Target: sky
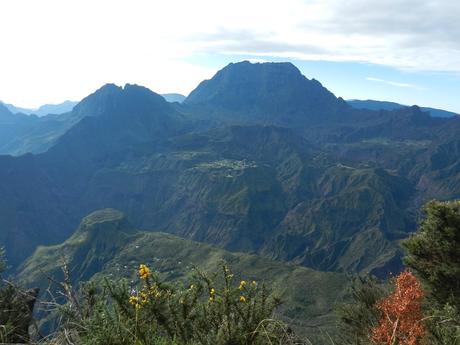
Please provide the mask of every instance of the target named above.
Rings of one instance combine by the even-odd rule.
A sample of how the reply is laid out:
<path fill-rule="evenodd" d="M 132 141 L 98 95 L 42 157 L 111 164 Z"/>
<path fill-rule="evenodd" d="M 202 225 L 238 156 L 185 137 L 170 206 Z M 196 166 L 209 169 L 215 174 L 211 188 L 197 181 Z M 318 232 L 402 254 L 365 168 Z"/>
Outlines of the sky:
<path fill-rule="evenodd" d="M 34 108 L 46 103 L 59 103 L 65 100 L 79 100 L 106 83 L 143 85 L 159 93 L 179 92 L 186 95 L 202 81 L 211 77 L 228 63 L 246 60 L 254 62 L 289 61 L 295 64 L 306 77 L 317 79 L 332 92 L 345 99 L 374 99 L 436 107 L 460 113 L 460 0 L 263 0 L 182 0 L 157 1 L 153 0 L 0 0 L 0 100 L 18 106 Z"/>

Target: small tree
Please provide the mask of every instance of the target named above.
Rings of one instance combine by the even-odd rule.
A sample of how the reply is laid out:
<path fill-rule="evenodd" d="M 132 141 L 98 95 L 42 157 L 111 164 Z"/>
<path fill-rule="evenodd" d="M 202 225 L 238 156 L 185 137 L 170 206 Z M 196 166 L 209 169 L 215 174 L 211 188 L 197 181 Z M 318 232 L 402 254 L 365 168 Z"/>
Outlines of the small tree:
<path fill-rule="evenodd" d="M 444 202 L 432 201 L 426 205 L 424 209 L 426 216 L 417 233 L 412 236 L 402 244 L 407 248 L 407 255 L 404 260 L 406 265 L 414 270 L 422 279 L 426 284 L 431 296 L 441 305 L 449 303 L 460 309 L 460 201 L 450 202 Z"/>
<path fill-rule="evenodd" d="M 421 277 L 427 292 L 426 315 L 428 315 L 426 324 L 430 345 L 460 345 L 460 201 L 445 202 L 433 201 L 426 205 L 424 209 L 426 216 L 419 229 L 416 233 L 403 243 L 407 250 L 407 255 L 404 262 L 410 267 Z"/>
<path fill-rule="evenodd" d="M 424 294 L 420 283 L 414 275 L 408 271 L 403 271 L 395 280 L 395 292 L 377 304 L 383 315 L 378 326 L 372 330 L 371 338 L 376 344 L 389 345 L 420 345 L 425 333 L 423 324 L 422 303 Z"/>

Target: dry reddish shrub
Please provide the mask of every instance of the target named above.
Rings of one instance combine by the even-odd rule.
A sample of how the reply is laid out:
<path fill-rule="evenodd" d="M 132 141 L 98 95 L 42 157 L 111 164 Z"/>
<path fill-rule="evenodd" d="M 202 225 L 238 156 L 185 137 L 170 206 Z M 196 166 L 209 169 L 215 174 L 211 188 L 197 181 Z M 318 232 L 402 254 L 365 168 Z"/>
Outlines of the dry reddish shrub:
<path fill-rule="evenodd" d="M 424 297 L 424 293 L 418 280 L 412 273 L 406 270 L 399 275 L 395 280 L 395 292 L 389 296 L 378 304 L 378 308 L 383 314 L 378 326 L 372 330 L 371 339 L 375 344 L 396 345 L 420 345 L 425 333 L 423 323 L 422 302 Z"/>

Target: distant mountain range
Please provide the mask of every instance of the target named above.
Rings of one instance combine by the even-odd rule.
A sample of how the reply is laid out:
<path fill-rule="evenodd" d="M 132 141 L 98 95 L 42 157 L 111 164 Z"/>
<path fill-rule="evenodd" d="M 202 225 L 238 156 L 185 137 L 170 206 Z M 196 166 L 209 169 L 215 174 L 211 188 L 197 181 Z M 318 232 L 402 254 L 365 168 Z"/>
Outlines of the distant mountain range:
<path fill-rule="evenodd" d="M 11 113 L 15 114 L 36 115 L 40 117 L 52 114 L 62 114 L 71 111 L 78 102 L 70 101 L 66 101 L 59 104 L 46 104 L 36 109 L 32 109 L 17 107 L 11 104 L 3 103 L 3 104 Z M 353 107 L 358 109 L 381 110 L 393 110 L 403 108 L 408 106 L 393 102 L 372 100 L 347 100 L 346 102 Z M 444 110 L 427 107 L 420 107 L 421 111 L 429 112 L 432 117 L 452 117 L 460 114 Z M 185 101 L 187 97 L 181 94 L 175 93 L 170 93 L 161 95 L 167 102 L 174 103 L 174 102 L 181 103 Z"/>
<path fill-rule="evenodd" d="M 165 99 L 167 101 L 172 103 L 175 102 L 182 103 L 186 98 L 187 97 L 181 94 L 174 93 L 170 93 L 168 94 L 161 94 Z"/>
<path fill-rule="evenodd" d="M 399 109 L 405 107 L 409 107 L 406 105 L 402 105 L 397 103 L 384 101 L 368 100 L 348 100 L 347 103 L 354 107 L 359 109 L 380 110 L 392 110 Z M 431 116 L 436 117 L 443 117 L 445 118 L 457 116 L 460 114 L 444 110 L 426 107 L 419 107 L 422 111 L 430 113 Z"/>
<path fill-rule="evenodd" d="M 144 87 L 128 84 L 123 87 L 107 84 L 82 100 L 69 113 L 42 117 L 14 114 L 0 104 L 0 148 L 3 153 L 24 154 L 19 156 L 0 155 L 0 244 L 6 248 L 10 264 L 25 279 L 40 267 L 56 270 L 56 248 L 74 258 L 76 279 L 88 279 L 114 265 L 131 265 L 152 256 L 170 242 L 178 249 L 162 252 L 171 260 L 203 263 L 192 252 L 227 258 L 237 266 L 246 260 L 257 260 L 258 276 L 268 275 L 274 267 L 287 279 L 288 264 L 296 272 L 309 272 L 327 285 L 332 276 L 336 284 L 343 273 L 371 273 L 383 277 L 400 269 L 402 252 L 399 243 L 417 228 L 420 205 L 433 198 L 446 200 L 460 197 L 460 117 L 435 118 L 416 106 L 387 110 L 358 109 L 332 94 L 316 80 L 305 78 L 294 65 L 287 63 L 254 64 L 243 62 L 228 65 L 209 80 L 202 82 L 182 103 L 166 101 L 164 97 Z M 103 234 L 91 241 L 77 229 L 82 218 L 95 211 L 107 208 L 120 210 L 132 225 L 119 228 L 123 234 Z M 303 307 L 315 312 L 316 301 L 305 297 Z M 139 240 L 154 249 L 136 252 Z M 92 223 L 99 217 L 94 215 L 84 221 Z M 111 225 L 97 229 L 110 231 Z M 153 230 L 170 234 L 150 234 Z M 181 253 L 182 246 L 191 250 Z"/>
<path fill-rule="evenodd" d="M 41 117 L 21 113 L 13 114 L 5 105 L 0 103 L 0 154 L 19 155 L 30 153 L 38 153 L 46 151 L 49 148 L 69 129 L 74 125 L 81 120 L 80 114 L 75 112 L 69 112 L 61 114 L 48 115 Z"/>
<path fill-rule="evenodd" d="M 61 114 L 65 113 L 70 112 L 73 108 L 79 102 L 69 101 L 68 100 L 64 102 L 59 104 L 47 104 L 43 105 L 36 109 L 32 109 L 17 107 L 11 104 L 4 103 L 4 105 L 11 113 L 16 114 L 20 113 L 27 115 L 35 115 L 39 117 L 45 116 L 51 114 Z"/>

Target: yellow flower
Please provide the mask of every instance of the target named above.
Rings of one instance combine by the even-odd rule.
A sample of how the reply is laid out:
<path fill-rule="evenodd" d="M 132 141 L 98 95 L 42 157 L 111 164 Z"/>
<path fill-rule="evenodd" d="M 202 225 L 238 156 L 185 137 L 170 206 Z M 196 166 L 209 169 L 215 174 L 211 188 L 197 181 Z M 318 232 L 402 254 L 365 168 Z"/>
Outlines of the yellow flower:
<path fill-rule="evenodd" d="M 129 299 L 129 303 L 133 305 L 138 305 L 139 300 L 138 297 L 134 296 L 131 296 Z"/>
<path fill-rule="evenodd" d="M 240 302 L 246 302 L 246 297 L 242 296 L 240 296 L 239 299 Z"/>
<path fill-rule="evenodd" d="M 141 264 L 139 267 L 139 268 L 138 272 L 141 279 L 147 279 L 150 274 L 150 270 L 145 264 Z"/>
<path fill-rule="evenodd" d="M 154 296 L 155 298 L 159 298 L 161 295 L 161 291 L 159 291 L 158 286 L 155 284 L 151 286 L 149 291 L 148 291 L 150 295 Z"/>
<path fill-rule="evenodd" d="M 214 297 L 212 296 L 210 297 L 209 298 L 209 302 L 212 303 L 214 301 Z"/>
<path fill-rule="evenodd" d="M 245 287 L 247 283 L 245 282 L 247 281 L 242 280 L 244 281 L 241 281 L 238 289 L 241 290 Z"/>
<path fill-rule="evenodd" d="M 257 286 L 257 282 L 256 281 L 252 281 L 252 284 L 254 287 Z"/>
<path fill-rule="evenodd" d="M 210 289 L 210 294 L 211 296 L 215 295 L 215 289 L 213 288 Z"/>
<path fill-rule="evenodd" d="M 145 292 L 141 292 L 140 295 L 140 300 L 141 304 L 147 304 L 148 302 L 148 296 Z"/>
<path fill-rule="evenodd" d="M 195 287 L 192 283 L 189 288 L 191 290 L 193 290 Z"/>

